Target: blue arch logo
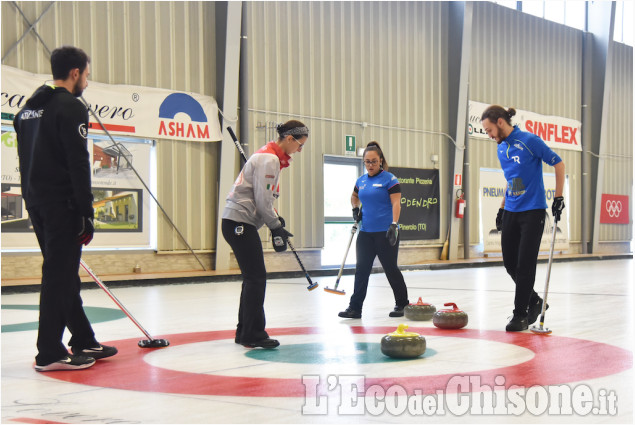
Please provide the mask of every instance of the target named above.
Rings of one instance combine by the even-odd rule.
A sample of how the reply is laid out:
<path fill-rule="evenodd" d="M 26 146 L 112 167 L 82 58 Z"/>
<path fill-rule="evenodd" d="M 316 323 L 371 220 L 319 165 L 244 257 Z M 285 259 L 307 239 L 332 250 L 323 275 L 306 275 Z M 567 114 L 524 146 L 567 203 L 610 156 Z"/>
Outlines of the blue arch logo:
<path fill-rule="evenodd" d="M 168 95 L 159 107 L 159 118 L 172 119 L 179 113 L 184 113 L 188 115 L 193 122 L 207 122 L 207 117 L 200 103 L 190 96 L 183 93 L 173 93 Z"/>
<path fill-rule="evenodd" d="M 209 140 L 209 126 L 206 124 L 208 119 L 203 108 L 200 103 L 191 96 L 184 93 L 172 93 L 166 97 L 159 107 L 159 127 L 158 132 L 160 136 L 190 140 Z M 186 114 L 190 118 L 191 122 L 184 122 L 175 118 L 180 113 Z"/>

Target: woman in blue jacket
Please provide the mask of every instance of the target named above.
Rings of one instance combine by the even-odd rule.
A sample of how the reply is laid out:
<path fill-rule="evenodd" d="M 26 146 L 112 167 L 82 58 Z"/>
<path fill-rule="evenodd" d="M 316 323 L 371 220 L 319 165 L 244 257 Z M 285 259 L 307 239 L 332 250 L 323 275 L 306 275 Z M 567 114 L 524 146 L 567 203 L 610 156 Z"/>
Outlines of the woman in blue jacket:
<path fill-rule="evenodd" d="M 354 220 L 362 223 L 356 244 L 356 252 L 357 258 L 354 291 L 347 309 L 339 313 L 339 317 L 348 318 L 361 318 L 362 308 L 367 292 L 369 278 L 375 257 L 379 258 L 395 297 L 395 309 L 388 314 L 392 317 L 400 317 L 404 315 L 404 307 L 409 304 L 406 284 L 397 263 L 399 244 L 399 224 L 401 193 L 400 186 L 396 177 L 388 171 L 388 165 L 378 142 L 370 142 L 364 152 L 363 159 L 367 172 L 357 180 L 351 199 Z"/>

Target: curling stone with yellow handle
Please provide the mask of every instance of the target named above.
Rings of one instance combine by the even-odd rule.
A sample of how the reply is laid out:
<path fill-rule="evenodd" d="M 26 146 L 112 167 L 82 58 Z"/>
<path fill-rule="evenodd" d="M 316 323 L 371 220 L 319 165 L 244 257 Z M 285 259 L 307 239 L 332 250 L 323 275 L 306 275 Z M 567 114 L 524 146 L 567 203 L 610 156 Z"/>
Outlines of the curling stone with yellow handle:
<path fill-rule="evenodd" d="M 423 321 L 430 320 L 436 311 L 436 307 L 428 303 L 424 303 L 420 296 L 416 304 L 409 304 L 404 308 L 405 316 L 407 319 L 415 321 Z"/>
<path fill-rule="evenodd" d="M 444 306 L 452 306 L 452 309 L 442 309 L 433 314 L 433 324 L 437 327 L 443 329 L 459 329 L 465 327 L 468 322 L 468 314 L 459 309 L 455 303 L 445 303 Z"/>
<path fill-rule="evenodd" d="M 424 337 L 417 333 L 413 332 L 406 332 L 408 326 L 404 324 L 399 324 L 397 330 L 382 337 L 381 342 L 381 350 L 384 355 L 394 358 L 415 358 L 420 356 L 426 351 L 426 341 Z"/>

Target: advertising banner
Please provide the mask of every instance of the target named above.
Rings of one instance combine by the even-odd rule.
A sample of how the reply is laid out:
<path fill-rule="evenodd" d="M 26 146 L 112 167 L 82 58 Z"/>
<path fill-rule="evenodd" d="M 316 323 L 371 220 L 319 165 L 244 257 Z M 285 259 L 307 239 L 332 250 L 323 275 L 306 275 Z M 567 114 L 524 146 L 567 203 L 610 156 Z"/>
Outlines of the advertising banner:
<path fill-rule="evenodd" d="M 114 135 L 122 135 L 150 139 L 165 139 L 208 142 L 221 140 L 221 134 L 217 104 L 214 98 L 194 93 L 185 93 L 162 89 L 148 87 L 125 85 L 112 85 L 89 81 L 88 87 L 84 92 L 83 96 L 109 132 Z M 37 88 L 46 83 L 52 83 L 52 75 L 34 74 L 11 67 L 2 65 L 2 80 L 1 101 L 2 123 L 11 125 L 15 114 L 25 105 L 28 99 Z M 93 115 L 89 113 L 89 134 L 104 134 L 104 130 L 96 121 Z"/>
<path fill-rule="evenodd" d="M 607 224 L 629 224 L 630 220 L 629 207 L 629 196 L 610 194 L 602 194 L 601 205 L 600 223 Z"/>
<path fill-rule="evenodd" d="M 110 139 L 88 135 L 88 149 L 91 156 L 93 205 L 95 211 L 94 222 L 96 233 L 88 248 L 109 247 L 145 248 L 150 247 L 150 213 L 151 207 L 150 198 L 132 169 L 133 165 L 145 183 L 150 181 L 150 163 L 152 144 L 148 141 L 141 140 L 137 142 L 130 141 L 113 143 Z M 2 160 L 2 206 L 1 229 L 3 249 L 40 249 L 37 241 L 21 193 L 16 133 L 3 128 L 1 148 Z"/>
<path fill-rule="evenodd" d="M 565 149 L 578 151 L 582 151 L 581 142 L 581 122 L 576 120 L 555 116 L 547 116 L 528 111 L 516 109 L 516 114 L 512 119 L 512 124 L 518 125 L 520 130 L 530 132 L 537 135 L 552 149 Z M 489 105 L 481 102 L 469 101 L 468 136 L 481 139 L 490 139 L 481 124 L 481 118 L 482 114 Z"/>
<path fill-rule="evenodd" d="M 501 252 L 500 232 L 496 230 L 495 220 L 505 194 L 506 182 L 502 170 L 481 168 L 479 177 L 480 189 L 480 220 L 482 240 L 484 252 Z M 547 216 L 540 247 L 540 251 L 549 251 L 553 227 L 553 217 L 551 213 L 551 208 L 555 191 L 555 174 L 544 174 L 545 195 L 548 207 Z M 554 250 L 563 251 L 568 250 L 569 246 L 568 231 L 568 208 L 565 207 L 560 220 L 557 224 Z M 565 205 L 567 198 L 567 189 L 565 184 Z"/>
<path fill-rule="evenodd" d="M 401 240 L 417 240 L 438 239 L 440 234 L 439 171 L 434 169 L 423 169 L 392 167 L 388 170 L 398 178 L 401 189 L 401 207 L 400 224 Z"/>

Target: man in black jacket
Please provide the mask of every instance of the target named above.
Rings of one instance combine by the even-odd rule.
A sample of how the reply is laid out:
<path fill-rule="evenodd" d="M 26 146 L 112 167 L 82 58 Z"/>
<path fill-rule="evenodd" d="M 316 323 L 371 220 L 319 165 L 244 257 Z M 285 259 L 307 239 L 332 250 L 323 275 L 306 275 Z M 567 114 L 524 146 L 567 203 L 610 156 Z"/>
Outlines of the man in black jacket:
<path fill-rule="evenodd" d="M 93 365 L 96 359 L 109 357 L 117 353 L 117 349 L 99 344 L 84 311 L 80 294 L 80 281 L 78 273 L 82 247 L 91 241 L 94 233 L 90 161 L 87 146 L 88 110 L 78 98 L 88 84 L 87 79 L 90 72 L 90 60 L 84 51 L 75 47 L 64 46 L 51 52 L 51 65 L 54 82 L 39 87 L 14 119 L 14 127 L 17 135 L 22 194 L 43 255 L 39 326 L 35 370 L 40 371 L 84 369 Z M 73 355 L 69 354 L 62 341 L 63 333 L 67 326 L 72 335 L 69 342 Z"/>

